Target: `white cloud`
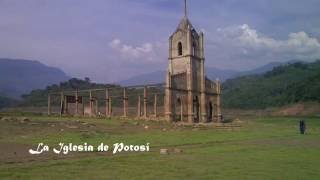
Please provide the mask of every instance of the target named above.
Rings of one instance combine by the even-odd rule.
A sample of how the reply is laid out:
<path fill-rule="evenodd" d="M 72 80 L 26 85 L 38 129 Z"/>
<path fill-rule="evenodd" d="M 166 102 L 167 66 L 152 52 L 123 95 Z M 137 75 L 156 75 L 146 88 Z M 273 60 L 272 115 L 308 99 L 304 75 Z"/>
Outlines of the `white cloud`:
<path fill-rule="evenodd" d="M 125 44 L 120 41 L 122 40 L 116 39 L 115 39 L 109 43 L 109 46 L 118 53 L 123 58 L 127 60 L 135 60 L 138 58 L 143 58 L 139 60 L 143 60 L 152 61 L 156 60 L 156 58 L 154 58 L 155 50 L 154 45 L 150 43 L 145 43 L 140 46 L 134 46 Z"/>
<path fill-rule="evenodd" d="M 114 48 L 114 49 L 119 47 L 121 45 L 121 41 L 119 39 L 115 39 L 109 44 L 110 46 L 110 47 Z"/>
<path fill-rule="evenodd" d="M 315 38 L 310 37 L 304 32 L 290 33 L 287 40 L 278 40 L 263 36 L 258 34 L 256 30 L 252 29 L 247 25 L 243 25 L 240 27 L 242 34 L 236 39 L 241 45 L 253 48 L 259 50 L 259 49 L 268 50 L 275 53 L 292 53 L 293 57 L 298 56 L 305 55 L 305 58 L 315 57 L 319 57 L 320 53 L 320 45 L 319 41 Z"/>
<path fill-rule="evenodd" d="M 250 27 L 248 24 L 242 24 L 244 25 L 224 28 L 218 28 L 215 33 L 209 33 L 209 44 L 210 55 L 221 61 L 241 61 L 251 63 L 251 65 L 259 65 L 274 61 L 286 61 L 294 59 L 309 61 L 320 58 L 320 42 L 318 39 L 311 37 L 305 32 L 290 33 L 287 39 L 278 39 L 267 36 Z M 247 63 L 241 63 L 246 67 Z"/>

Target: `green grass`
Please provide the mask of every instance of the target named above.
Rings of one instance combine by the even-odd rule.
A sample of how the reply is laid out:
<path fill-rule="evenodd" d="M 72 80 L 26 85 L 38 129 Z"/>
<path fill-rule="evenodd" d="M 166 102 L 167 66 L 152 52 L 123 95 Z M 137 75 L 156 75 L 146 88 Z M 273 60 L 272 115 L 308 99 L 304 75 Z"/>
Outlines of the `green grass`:
<path fill-rule="evenodd" d="M 298 135 L 298 119 L 286 117 L 266 117 L 264 118 L 253 118 L 243 119 L 240 129 L 226 130 L 211 128 L 203 130 L 194 131 L 189 127 L 175 129 L 172 124 L 153 122 L 139 122 L 149 125 L 151 129 L 147 130 L 140 126 L 133 125 L 135 121 L 128 121 L 116 119 L 109 120 L 99 119 L 80 119 L 83 121 L 94 124 L 99 127 L 94 133 L 88 134 L 78 131 L 59 132 L 49 131 L 42 131 L 26 134 L 27 138 L 22 139 L 20 135 L 15 135 L 11 138 L 1 139 L 0 142 L 7 142 L 33 145 L 42 142 L 53 145 L 62 142 L 82 143 L 86 142 L 96 145 L 102 142 L 111 145 L 117 142 L 124 142 L 128 144 L 143 144 L 150 142 L 152 151 L 147 153 L 129 153 L 113 155 L 95 155 L 58 160 L 37 161 L 22 163 L 4 164 L 0 166 L 0 179 L 48 179 L 168 179 L 320 179 L 319 169 L 320 165 L 320 120 L 315 118 L 307 118 L 308 135 Z M 33 121 L 39 122 L 52 121 L 64 122 L 77 120 L 73 118 L 32 117 Z M 168 155 L 159 155 L 159 149 L 165 147 L 171 149 L 176 147 L 182 149 L 183 153 L 172 153 Z M 164 132 L 160 130 L 164 127 L 168 129 Z M 123 127 L 124 122 L 128 124 Z"/>

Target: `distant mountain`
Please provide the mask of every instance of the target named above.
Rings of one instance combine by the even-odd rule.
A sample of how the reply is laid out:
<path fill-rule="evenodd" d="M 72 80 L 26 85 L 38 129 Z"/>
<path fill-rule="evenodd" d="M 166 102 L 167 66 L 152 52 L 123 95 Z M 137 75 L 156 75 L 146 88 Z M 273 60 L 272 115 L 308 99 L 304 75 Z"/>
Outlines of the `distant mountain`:
<path fill-rule="evenodd" d="M 225 81 L 222 86 L 223 98 L 223 106 L 230 108 L 246 108 L 250 109 L 271 107 L 280 106 L 301 102 L 315 101 L 320 103 L 320 60 L 312 63 L 292 62 L 276 67 L 272 70 L 262 74 L 254 75 L 250 75 L 239 77 Z"/>
<path fill-rule="evenodd" d="M 118 84 L 125 86 L 135 85 L 148 84 L 164 83 L 165 81 L 166 75 L 166 71 L 158 71 L 154 72 L 135 76 L 126 80 L 120 81 Z M 217 78 L 218 78 L 223 81 L 231 77 L 233 77 L 239 72 L 232 70 L 222 70 L 217 68 L 213 68 L 209 67 L 210 68 L 206 68 L 206 73 L 209 78 L 213 80 Z"/>
<path fill-rule="evenodd" d="M 147 84 L 151 84 L 164 83 L 165 81 L 165 76 L 166 72 L 164 71 L 157 71 L 155 72 L 134 76 L 126 80 L 120 81 L 120 82 L 116 84 L 119 84 L 125 86 L 138 85 Z"/>
<path fill-rule="evenodd" d="M 262 74 L 266 72 L 270 71 L 275 67 L 285 64 L 286 64 L 288 63 L 272 62 L 270 63 L 269 63 L 260 67 L 256 68 L 252 70 L 247 71 L 243 71 L 236 74 L 236 77 L 241 76 L 249 75 L 258 74 Z M 292 63 L 294 63 L 293 60 Z"/>
<path fill-rule="evenodd" d="M 218 78 L 219 80 L 224 81 L 227 79 L 231 78 L 235 76 L 239 73 L 239 71 L 223 69 L 220 69 L 212 67 L 207 67 L 205 70 L 206 74 L 209 79 L 214 80 Z"/>
<path fill-rule="evenodd" d="M 1 58 L 0 61 L 0 95 L 18 99 L 22 94 L 29 93 L 31 90 L 36 89 L 44 88 L 50 84 L 54 84 L 70 79 L 63 71 L 57 68 L 49 67 L 37 61 L 26 60 L 12 59 L 5 59 Z"/>
<path fill-rule="evenodd" d="M 293 104 L 299 102 L 306 102 L 311 101 L 316 102 L 320 102 L 320 60 L 312 63 L 304 63 L 300 62 L 294 63 L 286 63 L 272 68 L 272 70 L 262 73 L 262 72 L 269 68 L 263 68 L 259 71 L 254 71 L 255 75 L 246 75 L 226 80 L 222 85 L 222 102 L 224 107 L 231 108 L 239 108 L 256 109 L 261 108 L 281 106 L 289 104 Z M 74 79 L 67 80 L 69 81 L 49 86 L 42 90 L 34 90 L 30 93 L 23 96 L 22 106 L 45 106 L 47 102 L 47 94 L 50 92 L 56 92 L 61 90 L 65 90 L 87 89 L 91 88 L 96 89 L 111 87 L 120 87 L 112 84 L 101 84 L 91 83 L 89 79 L 84 80 Z M 153 74 L 154 76 L 150 75 L 149 79 L 142 75 L 141 78 L 145 78 L 146 82 L 135 81 L 135 84 L 156 83 L 153 77 L 164 77 L 164 73 L 160 71 Z M 103 103 L 104 95 L 103 93 L 98 95 L 101 103 Z M 121 98 L 114 102 L 117 106 L 122 104 Z M 227 75 L 232 74 L 236 76 L 237 72 L 229 71 Z M 210 70 L 221 73 L 226 71 L 219 72 L 216 68 Z M 133 93 L 138 93 L 135 91 L 128 92 L 128 94 Z M 9 104 L 10 104 L 10 100 L 6 100 Z M 54 102 L 59 105 L 59 101 Z M 1 100 L 1 93 L 0 95 L 0 102 Z M 211 76 L 215 76 L 213 73 Z M 163 82 L 160 79 L 159 82 Z M 130 102 L 136 102 L 135 100 Z"/>
<path fill-rule="evenodd" d="M 246 75 L 257 74 L 261 74 L 271 70 L 275 67 L 282 65 L 283 63 L 274 62 L 268 64 L 249 71 L 238 71 L 234 70 L 222 69 L 211 67 L 207 67 L 206 70 L 206 76 L 212 80 L 219 79 L 223 82 L 228 79 Z M 136 76 L 130 78 L 126 80 L 120 81 L 118 84 L 126 86 L 135 85 L 145 84 L 149 84 L 160 83 L 165 82 L 165 76 L 166 72 L 164 71 L 158 71 L 150 73 L 149 73 Z"/>

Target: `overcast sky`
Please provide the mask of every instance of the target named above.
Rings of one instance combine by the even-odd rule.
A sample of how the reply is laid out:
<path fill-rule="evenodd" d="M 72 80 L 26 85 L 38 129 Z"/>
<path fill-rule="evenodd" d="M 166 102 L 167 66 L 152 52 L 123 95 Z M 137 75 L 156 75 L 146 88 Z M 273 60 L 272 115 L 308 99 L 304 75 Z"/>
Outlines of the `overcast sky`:
<path fill-rule="evenodd" d="M 183 0 L 0 0 L 0 58 L 16 58 L 36 60 L 48 65 L 61 68 L 70 76 L 82 78 L 87 76 L 97 82 L 115 82 L 138 74 L 142 74 L 159 70 L 165 70 L 167 66 L 168 38 L 175 29 L 183 15 Z M 297 60 L 312 61 L 320 57 L 320 0 L 188 0 L 189 18 L 196 29 L 204 31 L 206 40 L 206 65 L 223 69 L 247 70 L 275 61 L 285 62 L 291 60 Z"/>

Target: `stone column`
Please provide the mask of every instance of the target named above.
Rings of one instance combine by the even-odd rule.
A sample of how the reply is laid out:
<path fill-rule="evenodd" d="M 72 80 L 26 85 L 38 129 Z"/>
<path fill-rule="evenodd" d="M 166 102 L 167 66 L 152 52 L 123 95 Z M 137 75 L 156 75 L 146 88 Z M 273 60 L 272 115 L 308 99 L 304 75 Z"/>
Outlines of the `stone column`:
<path fill-rule="evenodd" d="M 181 98 L 180 101 L 180 119 L 183 123 L 183 102 Z"/>
<path fill-rule="evenodd" d="M 64 112 L 64 94 L 65 93 L 61 92 L 60 103 L 60 115 L 61 117 Z"/>
<path fill-rule="evenodd" d="M 105 104 L 105 116 L 108 117 L 109 115 L 109 91 L 107 88 L 105 91 L 105 99 L 106 97 Z"/>
<path fill-rule="evenodd" d="M 82 116 L 85 116 L 85 107 L 84 98 L 82 98 Z"/>
<path fill-rule="evenodd" d="M 216 83 L 216 90 L 217 94 L 216 101 L 216 106 L 217 118 L 217 122 L 221 122 L 222 120 L 221 105 L 221 84 L 219 80 L 217 80 Z"/>
<path fill-rule="evenodd" d="M 95 114 L 98 115 L 99 115 L 99 108 L 98 99 L 96 99 L 95 102 L 95 107 L 96 105 L 95 110 Z"/>
<path fill-rule="evenodd" d="M 137 113 L 137 117 L 141 117 L 141 97 L 139 94 L 138 99 L 138 106 Z"/>
<path fill-rule="evenodd" d="M 113 112 L 112 107 L 112 99 L 109 95 L 109 115 L 111 118 L 113 114 L 112 110 Z"/>
<path fill-rule="evenodd" d="M 170 67 L 167 74 L 166 83 L 165 91 L 164 104 L 164 108 L 165 118 L 168 122 L 172 122 L 173 121 L 172 104 L 172 97 L 171 82 L 171 78 Z"/>
<path fill-rule="evenodd" d="M 189 123 L 193 123 L 194 121 L 193 104 L 193 95 L 194 97 L 193 90 L 193 71 L 192 73 L 193 66 L 191 57 L 189 56 L 188 59 L 189 63 L 190 63 L 188 68 L 187 71 L 187 88 L 188 92 L 187 97 L 188 110 L 187 108 L 188 114 L 188 121 Z M 188 55 L 193 55 L 192 54 L 192 43 L 193 45 L 192 39 L 192 35 L 189 29 L 187 32 L 187 43 Z"/>
<path fill-rule="evenodd" d="M 79 101 L 78 96 L 78 90 L 76 90 L 75 95 L 75 115 L 78 115 L 78 105 Z"/>
<path fill-rule="evenodd" d="M 127 104 L 128 99 L 126 89 L 125 87 L 123 90 L 123 117 L 127 117 L 128 113 L 128 102 Z"/>
<path fill-rule="evenodd" d="M 144 118 L 147 118 L 147 87 L 144 87 Z"/>
<path fill-rule="evenodd" d="M 172 90 L 171 75 L 173 71 L 173 45 L 173 38 L 174 37 L 170 36 L 169 41 L 169 53 L 168 51 L 169 57 L 168 68 L 166 76 L 165 92 L 164 101 L 164 112 L 165 118 L 168 122 L 172 122 L 173 121 L 172 102 Z"/>
<path fill-rule="evenodd" d="M 194 121 L 194 114 L 193 110 L 194 106 L 193 99 L 194 99 L 193 94 L 193 75 L 191 69 L 192 71 L 192 63 L 190 63 L 189 69 L 187 71 L 187 93 L 188 91 L 187 98 L 187 104 L 188 110 L 187 108 L 188 117 L 188 121 L 189 123 L 193 123 Z"/>
<path fill-rule="evenodd" d="M 51 114 L 51 96 L 52 95 L 48 94 L 48 116 L 52 115 Z"/>
<path fill-rule="evenodd" d="M 187 99 L 188 103 L 187 104 L 188 108 L 187 112 L 188 110 L 188 121 L 189 123 L 193 123 L 194 122 L 194 118 L 193 105 L 194 105 L 193 102 L 193 94 L 191 90 L 188 90 L 188 94 Z"/>
<path fill-rule="evenodd" d="M 206 102 L 206 86 L 205 71 L 204 62 L 205 64 L 204 51 L 204 36 L 202 32 L 200 34 L 200 43 L 199 41 L 200 47 L 199 46 L 200 50 L 199 48 L 200 53 L 199 55 L 201 59 L 200 62 L 200 81 L 201 85 L 200 89 L 201 93 L 200 102 L 200 121 L 205 122 L 203 123 L 207 122 Z"/>
<path fill-rule="evenodd" d="M 157 117 L 157 94 L 155 94 L 154 97 L 154 116 Z"/>
<path fill-rule="evenodd" d="M 68 114 L 68 105 L 67 96 L 64 96 L 64 105 L 65 109 L 64 107 L 65 111 L 64 109 L 65 114 Z"/>
<path fill-rule="evenodd" d="M 89 91 L 89 106 L 90 110 L 89 108 L 90 113 L 89 111 L 89 116 L 92 117 L 93 113 L 93 102 L 92 95 L 92 91 Z"/>

